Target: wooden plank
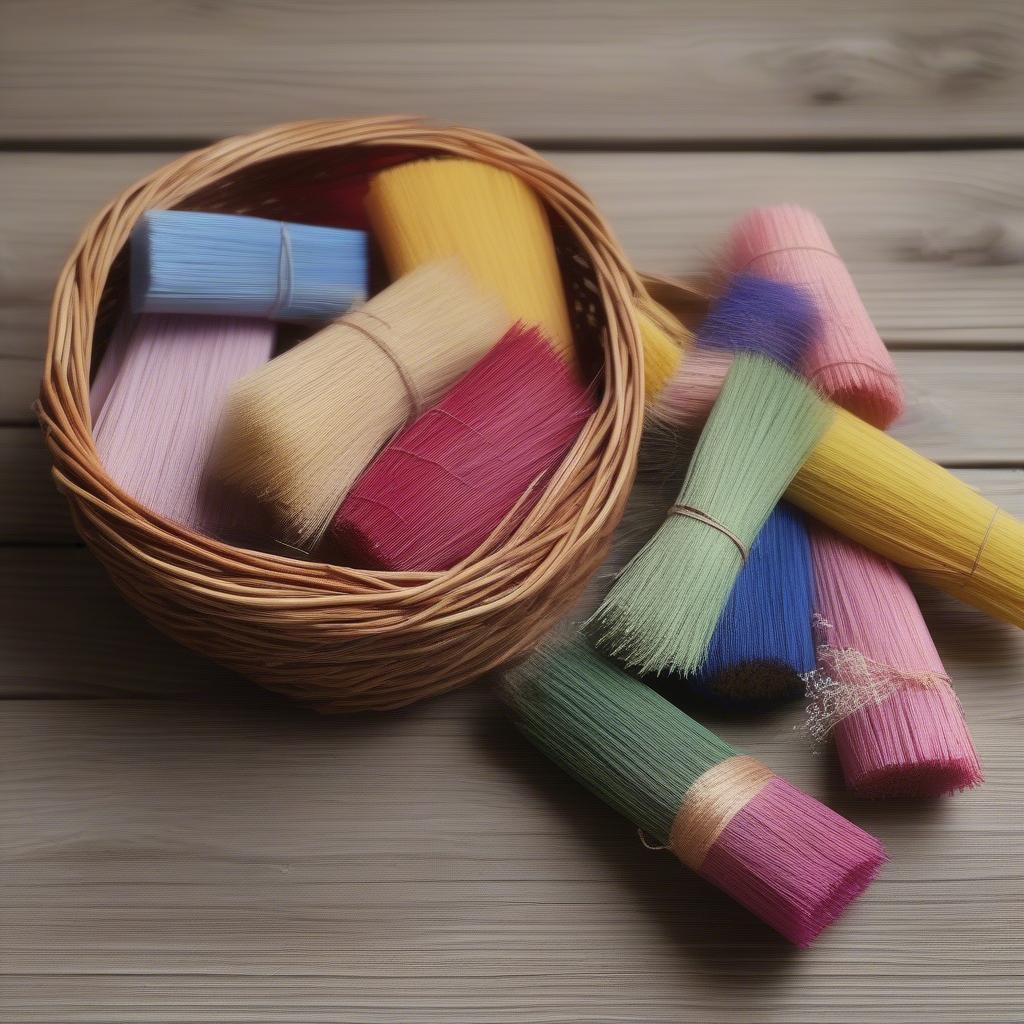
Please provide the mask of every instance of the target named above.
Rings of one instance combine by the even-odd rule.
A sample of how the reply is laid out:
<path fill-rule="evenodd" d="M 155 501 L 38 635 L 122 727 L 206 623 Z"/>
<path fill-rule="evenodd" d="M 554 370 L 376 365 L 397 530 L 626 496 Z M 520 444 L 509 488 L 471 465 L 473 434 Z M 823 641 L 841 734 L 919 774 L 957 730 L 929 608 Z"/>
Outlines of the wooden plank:
<path fill-rule="evenodd" d="M 457 694 L 398 715 L 325 721 L 289 709 L 134 702 L 7 702 L 1 724 L 0 814 L 6 927 L 2 938 L 6 1020 L 315 1021 L 590 1021 L 943 1022 L 1012 1020 L 1021 996 L 1020 922 L 1024 779 L 1018 754 L 1023 705 L 1020 688 L 996 684 L 963 690 L 964 701 L 990 776 L 985 789 L 937 804 L 857 803 L 840 792 L 832 762 L 806 749 L 792 731 L 796 708 L 759 721 L 712 723 L 728 738 L 881 836 L 892 859 L 877 884 L 817 946 L 798 954 L 668 857 L 642 850 L 632 829 L 537 755 L 501 721 L 487 693 Z M 432 708 L 456 702 L 464 714 L 439 717 Z"/>
<path fill-rule="evenodd" d="M 818 213 L 848 265 L 876 325 L 890 347 L 1021 345 L 1024 340 L 1024 299 L 1020 290 L 1022 253 L 1002 264 L 996 251 L 981 254 L 981 263 L 967 266 L 955 256 L 923 258 L 926 245 L 955 248 L 954 241 L 980 224 L 1016 237 L 1018 250 L 1024 250 L 1024 151 L 955 153 L 727 154 L 551 154 L 551 158 L 589 191 L 610 221 L 636 266 L 650 272 L 689 275 L 708 269 L 734 220 L 754 205 L 796 201 Z"/>
<path fill-rule="evenodd" d="M 61 544 L 73 542 L 77 539 L 72 526 L 66 501 L 56 490 L 50 474 L 50 459 L 41 433 L 35 426 L 0 428 L 0 483 L 5 493 L 14 497 L 0 504 L 0 544 Z"/>
<path fill-rule="evenodd" d="M 120 598 L 91 554 L 82 548 L 17 548 L 0 548 L 0 573 L 12 584 L 0 591 L 0 647 L 6 654 L 0 662 L 0 698 L 105 698 L 128 695 L 183 697 L 236 696 L 252 700 L 253 688 L 230 673 L 181 648 L 152 628 Z M 951 675 L 962 690 L 978 689 L 993 696 L 983 710 L 997 717 L 1007 694 L 1018 690 L 1019 667 L 1024 661 L 1024 632 L 1002 625 L 950 599 L 927 591 L 925 608 Z M 1024 517 L 1024 472 L 976 470 L 958 474 L 1016 515 Z M 59 627 L 60 643 L 54 642 Z"/>
<path fill-rule="evenodd" d="M 116 155 L 0 154 L 0 188 L 7 200 L 4 220 L 0 225 L 0 356 L 33 361 L 31 372 L 38 388 L 38 364 L 45 346 L 47 320 L 53 288 L 58 274 L 80 231 L 105 202 L 146 173 L 168 161 L 167 155 L 147 154 Z M 14 401 L 6 397 L 14 385 L 3 384 L 3 401 Z M 10 362 L 0 363 L 5 379 L 10 370 Z M 18 401 L 27 392 L 19 387 Z"/>
<path fill-rule="evenodd" d="M 413 112 L 535 139 L 700 140 L 980 137 L 1022 132 L 1024 20 L 1015 0 L 939 0 L 895 5 L 882 0 L 841 0 L 831 3 L 734 0 L 635 0 L 627 6 L 606 0 L 553 5 L 540 0 L 480 4 L 470 0 L 438 0 L 426 6 L 386 0 L 344 3 L 220 0 L 215 4 L 56 0 L 6 0 L 0 34 L 0 135 L 18 139 L 173 138 L 221 135 L 285 120 Z"/>
<path fill-rule="evenodd" d="M 982 221 L 1024 232 L 1024 152 L 823 154 L 578 154 L 554 152 L 549 155 L 591 191 L 640 268 L 660 273 L 694 273 L 706 267 L 733 218 L 754 204 L 795 199 L 819 211 L 843 253 L 883 336 L 892 347 L 1024 345 L 1024 297 L 1019 286 L 1021 265 L 963 266 L 949 259 L 919 259 L 912 246 L 920 237 Z M 78 232 L 98 208 L 122 188 L 167 159 L 156 154 L 7 154 L 0 154 L 0 190 L 7 199 L 8 212 L 0 229 L 0 358 L 15 357 L 19 363 L 0 366 L 0 413 L 24 418 L 35 392 L 53 282 Z"/>

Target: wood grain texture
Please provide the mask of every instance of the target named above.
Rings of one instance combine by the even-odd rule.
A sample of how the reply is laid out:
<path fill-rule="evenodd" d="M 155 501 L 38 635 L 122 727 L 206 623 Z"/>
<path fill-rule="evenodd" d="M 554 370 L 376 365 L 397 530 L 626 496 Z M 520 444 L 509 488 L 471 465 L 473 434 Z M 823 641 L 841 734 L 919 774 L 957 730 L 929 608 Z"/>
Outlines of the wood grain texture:
<path fill-rule="evenodd" d="M 534 139 L 778 140 L 859 137 L 900 138 L 1018 134 L 1022 131 L 1024 16 L 1016 0 L 914 0 L 894 5 L 886 0 L 766 0 L 634 0 L 627 6 L 607 0 L 573 2 L 442 0 L 424 4 L 385 0 L 338 4 L 320 0 L 133 0 L 5 0 L 0 33 L 0 136 L 22 139 L 213 137 L 283 120 L 403 112 L 420 113 Z"/>
<path fill-rule="evenodd" d="M 529 749 L 504 722 L 484 685 L 383 717 L 319 720 L 167 641 L 122 600 L 73 532 L 29 408 L 37 390 L 52 283 L 78 231 L 105 200 L 170 156 L 152 153 L 0 152 L 0 579 L 0 1013 L 0 1023 L 145 1022 L 492 1024 L 515 1021 L 704 1024 L 1009 1024 L 1024 1007 L 1024 770 L 1022 759 L 1024 635 L 922 586 L 921 603 L 966 711 L 988 778 L 984 789 L 936 804 L 855 802 L 842 790 L 832 756 L 808 751 L 793 731 L 799 710 L 708 724 L 884 839 L 892 860 L 864 900 L 812 950 L 799 954 L 667 856 L 642 850 L 632 829 Z M 1024 264 L 1006 240 L 1024 239 L 1024 150 L 844 153 L 564 152 L 558 142 L 688 149 L 889 141 L 1013 139 L 1024 137 L 1024 9 L 1017 0 L 834 0 L 664 0 L 549 2 L 253 0 L 3 0 L 0 4 L 0 141 L 94 147 L 149 139 L 165 147 L 290 119 L 414 111 L 548 143 L 552 158 L 593 193 L 639 267 L 664 274 L 701 271 L 733 218 L 752 204 L 794 199 L 818 210 L 828 226 L 907 382 L 911 405 L 899 436 L 949 464 L 1008 467 L 1024 465 Z M 1024 472 L 1007 468 L 958 468 L 958 475 L 1024 518 Z"/>
<path fill-rule="evenodd" d="M 990 777 L 985 789 L 934 805 L 859 804 L 838 791 L 832 761 L 805 749 L 793 732 L 796 709 L 753 723 L 712 723 L 730 739 L 881 836 L 893 859 L 877 884 L 840 924 L 811 950 L 798 954 L 670 858 L 643 850 L 631 828 L 541 759 L 502 722 L 482 688 L 379 719 L 320 720 L 289 709 L 153 702 L 7 702 L 2 723 L 2 849 L 6 929 L 2 959 L 11 981 L 0 1020 L 321 1021 L 553 1021 L 976 1022 L 1012 1020 L 1020 990 L 1022 823 L 1018 812 L 1024 789 L 1017 742 L 1024 709 L 1020 686 L 1005 679 L 964 689 L 963 699 Z"/>

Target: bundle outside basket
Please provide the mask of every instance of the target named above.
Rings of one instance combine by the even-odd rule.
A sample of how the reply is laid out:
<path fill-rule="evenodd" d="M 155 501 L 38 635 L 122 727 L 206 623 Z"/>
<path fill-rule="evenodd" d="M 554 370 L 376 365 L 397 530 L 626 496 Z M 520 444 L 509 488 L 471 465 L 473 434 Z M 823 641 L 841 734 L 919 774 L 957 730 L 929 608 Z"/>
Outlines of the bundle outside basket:
<path fill-rule="evenodd" d="M 393 708 L 467 683 L 524 652 L 571 606 L 601 559 L 623 508 L 635 468 L 643 417 L 643 370 L 635 306 L 644 301 L 642 285 L 589 197 L 530 148 L 474 129 L 433 126 L 407 117 L 289 124 L 212 145 L 168 164 L 124 191 L 88 225 L 60 276 L 54 297 L 39 411 L 53 461 L 54 480 L 69 500 L 76 527 L 124 595 L 155 624 L 178 641 L 270 688 L 327 712 Z M 178 207 L 275 216 L 274 196 L 281 181 L 309 182 L 397 151 L 469 157 L 517 172 L 538 193 L 549 210 L 565 266 L 579 275 L 566 283 L 584 356 L 604 369 L 599 408 L 529 514 L 516 527 L 499 528 L 475 555 L 445 573 L 389 573 L 357 570 L 235 548 L 164 519 L 115 486 L 97 457 L 87 399 L 94 338 L 101 341 L 126 288 L 124 248 L 134 223 L 146 209 Z"/>

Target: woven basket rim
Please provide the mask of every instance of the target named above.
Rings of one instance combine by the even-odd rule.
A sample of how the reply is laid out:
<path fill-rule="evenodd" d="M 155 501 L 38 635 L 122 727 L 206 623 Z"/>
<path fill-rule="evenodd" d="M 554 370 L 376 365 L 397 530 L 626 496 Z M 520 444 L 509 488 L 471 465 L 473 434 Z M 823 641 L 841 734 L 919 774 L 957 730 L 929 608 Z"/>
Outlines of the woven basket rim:
<path fill-rule="evenodd" d="M 258 664 L 250 664 L 243 646 L 263 621 L 282 631 L 290 617 L 308 632 L 316 615 L 325 616 L 325 634 L 351 641 L 373 641 L 382 652 L 391 644 L 436 637 L 485 622 L 513 607 L 526 616 L 524 636 L 538 633 L 526 610 L 534 603 L 553 605 L 552 588 L 581 589 L 580 568 L 603 550 L 621 513 L 633 476 L 643 419 L 643 368 L 636 308 L 645 302 L 643 287 L 597 208 L 579 187 L 529 147 L 483 131 L 400 116 L 347 120 L 301 121 L 229 138 L 177 158 L 123 190 L 87 224 L 61 272 L 54 293 L 38 412 L 53 460 L 53 479 L 69 499 L 76 527 L 127 596 L 165 631 L 271 686 Z M 107 477 L 93 442 L 88 398 L 93 336 L 100 302 L 115 259 L 144 209 L 177 206 L 199 191 L 231 180 L 274 158 L 341 148 L 395 146 L 481 160 L 518 173 L 568 228 L 592 267 L 605 317 L 603 396 L 577 443 L 524 521 L 513 530 L 499 530 L 482 549 L 453 569 L 438 573 L 395 573 L 359 570 L 233 547 L 169 521 L 138 503 Z M 191 615 L 208 614 L 234 632 L 220 647 Z M 302 659 L 304 671 L 318 654 L 307 641 Z"/>

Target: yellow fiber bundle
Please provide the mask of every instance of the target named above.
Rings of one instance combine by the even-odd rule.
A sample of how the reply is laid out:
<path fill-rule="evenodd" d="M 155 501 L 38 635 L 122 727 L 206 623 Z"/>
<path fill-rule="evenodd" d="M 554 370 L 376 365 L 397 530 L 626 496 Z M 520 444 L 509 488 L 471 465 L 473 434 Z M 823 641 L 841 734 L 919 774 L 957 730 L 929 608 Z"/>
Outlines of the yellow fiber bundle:
<path fill-rule="evenodd" d="M 575 361 L 573 336 L 563 284 L 547 214 L 535 192 L 517 175 L 487 163 L 457 158 L 429 158 L 402 164 L 375 175 L 366 202 L 370 221 L 392 277 L 399 278 L 422 264 L 457 255 L 483 288 L 499 295 L 514 318 L 542 328 L 556 349 L 569 361 Z M 646 397 L 654 397 L 679 365 L 680 347 L 690 336 L 677 320 L 646 296 L 637 309 L 645 358 Z"/>
<path fill-rule="evenodd" d="M 848 412 L 837 408 L 831 423 L 790 486 L 786 496 L 816 518 L 898 564 L 921 573 L 936 586 L 1005 621 L 1024 628 L 1024 525 L 941 467 Z"/>
<path fill-rule="evenodd" d="M 532 189 L 516 175 L 485 163 L 462 159 L 423 159 L 394 167 L 375 175 L 368 193 L 367 212 L 391 274 L 395 279 L 438 258 L 458 256 L 484 290 L 498 293 L 514 318 L 541 327 L 556 349 L 568 359 L 573 359 L 573 338 L 555 249 L 545 209 Z"/>

